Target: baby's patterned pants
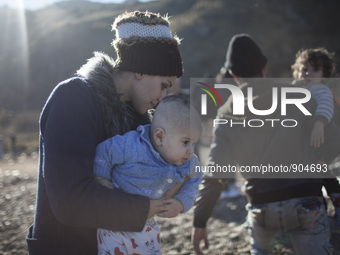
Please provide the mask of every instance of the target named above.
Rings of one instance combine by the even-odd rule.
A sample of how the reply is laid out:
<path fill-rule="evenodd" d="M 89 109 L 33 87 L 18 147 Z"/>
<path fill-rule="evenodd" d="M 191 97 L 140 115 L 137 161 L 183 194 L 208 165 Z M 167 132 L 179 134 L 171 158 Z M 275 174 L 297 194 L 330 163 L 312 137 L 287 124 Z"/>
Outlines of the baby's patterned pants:
<path fill-rule="evenodd" d="M 97 233 L 98 255 L 161 255 L 160 229 L 157 223 L 154 218 L 149 218 L 146 222 L 145 226 L 141 232 L 119 232 L 110 230 L 102 229 L 98 229 Z"/>

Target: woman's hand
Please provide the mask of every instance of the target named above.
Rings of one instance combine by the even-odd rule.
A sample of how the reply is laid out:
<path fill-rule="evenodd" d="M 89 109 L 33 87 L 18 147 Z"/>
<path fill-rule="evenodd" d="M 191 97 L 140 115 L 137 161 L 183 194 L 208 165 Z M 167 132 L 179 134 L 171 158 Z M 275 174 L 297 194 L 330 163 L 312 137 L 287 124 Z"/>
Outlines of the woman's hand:
<path fill-rule="evenodd" d="M 160 207 L 164 204 L 161 199 L 150 199 L 150 205 L 148 217 L 149 218 L 153 217 L 153 216 L 162 211 L 159 207 Z"/>
<path fill-rule="evenodd" d="M 161 210 L 161 212 L 157 213 L 157 216 L 165 218 L 171 218 L 175 217 L 181 212 L 185 209 L 184 208 L 182 204 L 178 199 L 174 198 L 170 198 L 170 199 L 163 200 L 163 205 L 159 207 Z"/>
<path fill-rule="evenodd" d="M 96 182 L 97 182 L 106 187 L 110 189 L 114 189 L 114 188 L 110 180 L 104 178 L 99 176 L 95 176 L 95 178 Z"/>

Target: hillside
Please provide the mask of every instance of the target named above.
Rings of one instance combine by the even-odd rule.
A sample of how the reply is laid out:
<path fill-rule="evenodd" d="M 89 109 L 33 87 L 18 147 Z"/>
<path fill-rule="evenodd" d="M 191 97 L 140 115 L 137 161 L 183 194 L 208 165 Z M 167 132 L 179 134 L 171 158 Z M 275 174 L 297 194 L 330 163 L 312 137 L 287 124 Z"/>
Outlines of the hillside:
<path fill-rule="evenodd" d="M 130 11 L 137 9 L 158 12 L 172 16 L 171 28 L 183 40 L 181 46 L 185 70 L 183 85 L 188 86 L 190 77 L 214 76 L 218 72 L 224 61 L 227 44 L 232 35 L 236 33 L 249 33 L 261 46 L 269 61 L 268 76 L 273 77 L 289 77 L 291 65 L 298 48 L 324 46 L 336 54 L 338 64 L 340 53 L 340 35 L 335 27 L 340 23 L 339 7 L 340 2 L 332 0 L 320 1 L 314 0 L 286 1 L 274 0 L 270 1 L 262 0 L 165 0 L 144 3 L 101 4 L 84 1 L 73 1 L 61 2 L 36 11 L 28 11 L 24 13 L 4 7 L 0 7 L 0 89 L 0 109 L 20 110 L 25 109 L 41 109 L 49 93 L 58 82 L 73 75 L 78 68 L 90 57 L 95 50 L 105 52 L 114 57 L 114 52 L 110 44 L 114 36 L 111 31 L 111 24 L 116 16 L 125 10 Z"/>

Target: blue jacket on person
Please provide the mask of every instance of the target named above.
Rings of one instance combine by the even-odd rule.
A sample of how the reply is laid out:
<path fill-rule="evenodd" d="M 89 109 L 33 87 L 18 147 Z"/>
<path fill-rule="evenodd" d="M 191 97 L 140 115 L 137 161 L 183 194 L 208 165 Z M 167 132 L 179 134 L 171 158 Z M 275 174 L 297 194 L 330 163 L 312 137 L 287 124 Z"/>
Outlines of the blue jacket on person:
<path fill-rule="evenodd" d="M 94 171 L 95 175 L 111 180 L 114 186 L 126 192 L 133 194 L 139 194 L 154 199 L 161 198 L 165 192 L 179 182 L 183 181 L 185 177 L 189 177 L 193 173 L 193 177 L 185 181 L 178 193 L 174 197 L 178 199 L 184 206 L 184 212 L 188 211 L 193 205 L 198 191 L 198 186 L 202 178 L 202 173 L 199 171 L 195 172 L 199 166 L 199 162 L 197 156 L 193 155 L 191 160 L 180 166 L 176 166 L 165 161 L 161 156 L 153 147 L 150 140 L 150 124 L 143 126 L 139 126 L 136 131 L 131 131 L 121 136 L 119 135 L 110 138 L 99 144 L 97 148 L 94 166 Z"/>

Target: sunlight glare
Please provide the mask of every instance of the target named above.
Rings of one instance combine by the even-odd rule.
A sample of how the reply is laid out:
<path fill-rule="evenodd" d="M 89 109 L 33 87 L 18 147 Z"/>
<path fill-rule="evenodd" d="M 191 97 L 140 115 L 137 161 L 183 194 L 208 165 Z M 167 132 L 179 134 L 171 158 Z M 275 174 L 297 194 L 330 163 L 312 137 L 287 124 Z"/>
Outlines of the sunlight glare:
<path fill-rule="evenodd" d="M 26 19 L 25 8 L 23 0 L 16 0 L 16 5 L 18 6 L 19 34 L 18 38 L 20 39 L 20 49 L 18 53 L 20 54 L 20 58 L 22 59 L 22 63 L 21 63 L 19 72 L 21 73 L 21 77 L 20 77 L 23 83 L 22 83 L 25 95 L 29 86 L 30 79 L 29 74 L 29 49 L 28 45 L 27 26 Z"/>

